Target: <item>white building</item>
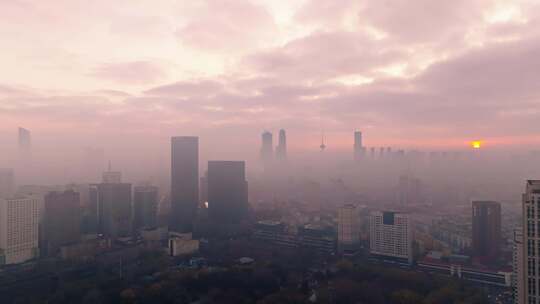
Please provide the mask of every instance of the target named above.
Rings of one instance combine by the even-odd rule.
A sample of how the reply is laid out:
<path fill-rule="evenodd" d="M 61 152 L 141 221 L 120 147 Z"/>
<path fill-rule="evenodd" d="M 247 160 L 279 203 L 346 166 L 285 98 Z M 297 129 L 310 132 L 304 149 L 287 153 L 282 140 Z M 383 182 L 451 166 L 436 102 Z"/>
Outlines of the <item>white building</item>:
<path fill-rule="evenodd" d="M 359 214 L 356 206 L 349 204 L 343 206 L 338 209 L 338 246 L 340 250 L 354 249 L 354 247 L 358 244 L 359 240 L 360 229 L 359 220 Z"/>
<path fill-rule="evenodd" d="M 522 226 L 523 236 L 522 249 L 521 253 L 523 255 L 516 260 L 522 262 L 518 264 L 517 291 L 523 290 L 523 296 L 516 299 L 518 304 L 536 304 L 540 303 L 540 268 L 540 231 L 537 230 L 540 229 L 540 180 L 528 180 L 526 186 L 526 191 L 523 197 L 523 201 L 522 205 L 523 211 L 523 221 Z"/>
<path fill-rule="evenodd" d="M 179 256 L 193 254 L 199 250 L 199 240 L 192 239 L 192 233 L 177 233 L 171 232 L 169 238 L 169 255 L 174 256 Z"/>
<path fill-rule="evenodd" d="M 9 199 L 0 199 L 0 264 L 12 264 L 21 263 L 39 256 L 38 245 L 39 207 L 39 199 L 34 197 L 21 197 Z"/>
<path fill-rule="evenodd" d="M 383 212 L 372 212 L 370 218 L 370 253 L 372 256 L 401 263 L 406 263 L 411 264 L 413 260 L 412 246 L 413 238 L 412 227 L 409 215 L 405 213 L 385 211 Z"/>

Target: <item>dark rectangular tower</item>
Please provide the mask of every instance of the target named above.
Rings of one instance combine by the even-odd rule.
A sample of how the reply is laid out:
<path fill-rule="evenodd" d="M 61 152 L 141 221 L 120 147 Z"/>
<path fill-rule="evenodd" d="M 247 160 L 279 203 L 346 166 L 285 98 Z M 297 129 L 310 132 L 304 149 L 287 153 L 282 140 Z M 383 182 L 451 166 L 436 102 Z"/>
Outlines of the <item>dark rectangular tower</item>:
<path fill-rule="evenodd" d="M 500 203 L 491 201 L 472 201 L 472 239 L 473 255 L 478 258 L 482 258 L 488 261 L 495 261 L 499 254 L 501 238 L 501 207 Z"/>
<path fill-rule="evenodd" d="M 158 194 L 158 188 L 154 186 L 138 186 L 134 188 L 134 197 L 133 201 L 134 215 L 134 229 L 138 230 L 142 228 L 149 228 L 156 227 L 157 223 L 157 216 Z"/>
<path fill-rule="evenodd" d="M 185 136 L 171 137 L 171 208 L 169 229 L 178 232 L 191 232 L 193 227 L 193 221 L 196 215 L 199 198 L 199 174 L 198 137 Z"/>
<path fill-rule="evenodd" d="M 247 182 L 245 178 L 245 162 L 241 161 L 208 161 L 208 208 L 210 221 L 218 225 L 226 226 L 236 224 L 246 218 L 248 206 L 247 196 L 248 192 L 247 187 Z"/>
<path fill-rule="evenodd" d="M 41 253 L 45 255 L 50 256 L 57 254 L 60 247 L 61 246 L 80 241 L 81 230 L 80 232 L 81 219 L 80 194 L 71 190 L 63 192 L 51 192 L 44 196 L 44 202 L 43 226 L 40 238 Z"/>

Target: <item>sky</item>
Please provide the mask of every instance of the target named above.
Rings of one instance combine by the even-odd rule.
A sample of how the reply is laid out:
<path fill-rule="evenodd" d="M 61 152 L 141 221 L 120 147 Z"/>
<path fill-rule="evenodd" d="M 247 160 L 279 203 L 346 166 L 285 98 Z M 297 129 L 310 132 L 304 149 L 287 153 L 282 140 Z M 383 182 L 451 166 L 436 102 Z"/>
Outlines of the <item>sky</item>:
<path fill-rule="evenodd" d="M 287 129 L 290 148 L 295 149 L 317 149 L 323 133 L 329 149 L 351 149 L 353 130 L 362 130 L 367 146 L 392 146 L 397 148 L 460 149 L 473 140 L 483 140 L 488 147 L 540 147 L 540 1 L 442 0 L 375 0 L 200 0 L 196 1 L 146 0 L 0 0 L 0 143 L 11 142 L 19 125 L 32 130 L 34 138 L 96 146 L 106 142 L 138 144 L 165 143 L 171 135 L 199 135 L 214 148 L 226 150 L 233 146 L 257 151 L 261 132 L 268 129 L 276 135 L 281 127 Z"/>

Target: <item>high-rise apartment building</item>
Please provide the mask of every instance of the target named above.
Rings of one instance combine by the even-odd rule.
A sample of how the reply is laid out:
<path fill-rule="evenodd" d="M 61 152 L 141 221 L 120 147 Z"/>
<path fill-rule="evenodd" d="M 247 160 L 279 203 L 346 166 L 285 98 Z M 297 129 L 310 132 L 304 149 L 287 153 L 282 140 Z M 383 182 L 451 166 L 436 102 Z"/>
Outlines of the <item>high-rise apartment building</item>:
<path fill-rule="evenodd" d="M 359 214 L 356 206 L 351 204 L 347 204 L 338 208 L 338 247 L 340 251 L 355 250 L 357 245 L 358 245 L 360 232 Z"/>
<path fill-rule="evenodd" d="M 196 215 L 199 201 L 199 160 L 198 147 L 199 141 L 198 137 L 185 136 L 171 137 L 171 206 L 169 224 L 169 229 L 176 232 L 191 232 L 193 228 L 193 221 Z"/>
<path fill-rule="evenodd" d="M 412 246 L 413 240 L 413 234 L 409 214 L 397 212 L 383 211 L 385 212 L 372 212 L 370 219 L 370 254 L 375 257 L 381 257 L 387 260 L 394 260 L 398 263 L 412 264 L 413 258 Z"/>
<path fill-rule="evenodd" d="M 512 264 L 513 268 L 512 281 L 512 289 L 514 301 L 515 304 L 526 303 L 524 299 L 525 296 L 524 291 L 523 260 L 524 257 L 523 252 L 523 231 L 520 227 L 514 230 L 513 239 L 513 259 Z"/>
<path fill-rule="evenodd" d="M 523 233 L 522 252 L 521 250 L 522 257 L 516 258 L 519 262 L 518 269 L 519 276 L 517 277 L 518 289 L 523 291 L 523 296 L 517 299 L 519 304 L 536 304 L 540 303 L 540 247 L 540 234 L 538 229 L 540 228 L 540 180 L 528 180 L 526 186 L 526 191 L 522 196 L 523 218 L 522 228 Z"/>
<path fill-rule="evenodd" d="M 61 246 L 77 242 L 80 240 L 81 233 L 80 229 L 81 221 L 80 194 L 71 190 L 63 192 L 51 192 L 45 195 L 44 199 L 43 218 L 42 228 L 40 234 L 40 251 L 42 255 L 52 256 L 57 253 Z"/>
<path fill-rule="evenodd" d="M 477 258 L 483 259 L 487 262 L 493 262 L 497 260 L 500 249 L 501 237 L 501 207 L 500 203 L 491 201 L 472 201 L 472 243 L 473 255 Z"/>
<path fill-rule="evenodd" d="M 153 186 L 138 186 L 134 188 L 133 200 L 134 216 L 134 229 L 138 230 L 142 228 L 147 228 L 156 227 L 157 223 L 158 192 L 158 188 Z"/>
<path fill-rule="evenodd" d="M 38 257 L 39 253 L 38 235 L 39 219 L 39 199 L 34 197 L 16 197 L 18 198 L 0 199 L 0 264 L 13 264 L 22 263 L 28 260 Z"/>

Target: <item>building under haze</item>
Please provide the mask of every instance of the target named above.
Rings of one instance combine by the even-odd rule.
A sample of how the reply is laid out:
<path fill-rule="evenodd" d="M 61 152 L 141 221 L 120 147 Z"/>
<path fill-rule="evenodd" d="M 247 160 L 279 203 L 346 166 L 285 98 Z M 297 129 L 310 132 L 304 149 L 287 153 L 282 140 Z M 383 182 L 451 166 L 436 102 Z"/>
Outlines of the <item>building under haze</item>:
<path fill-rule="evenodd" d="M 372 257 L 395 261 L 396 263 L 411 264 L 413 260 L 412 244 L 413 238 L 412 228 L 409 215 L 405 213 L 386 211 L 382 212 L 372 212 L 370 219 L 370 253 Z"/>
<path fill-rule="evenodd" d="M 199 201 L 199 162 L 198 147 L 199 141 L 198 137 L 185 136 L 171 137 L 171 204 L 169 224 L 169 229 L 178 232 L 191 232 L 193 229 L 193 221 L 196 215 Z"/>
<path fill-rule="evenodd" d="M 97 214 L 97 232 L 108 238 L 114 239 L 120 237 L 130 236 L 132 232 L 132 199 L 131 184 L 127 183 L 122 183 L 119 176 L 114 172 L 105 172 L 103 175 L 104 181 L 99 184 L 90 185 L 90 204 L 96 206 Z"/>
<path fill-rule="evenodd" d="M 483 259 L 487 262 L 494 262 L 498 259 L 501 243 L 501 207 L 500 203 L 491 201 L 472 201 L 472 248 L 474 257 Z"/>
<path fill-rule="evenodd" d="M 355 250 L 358 244 L 359 240 L 360 231 L 359 214 L 357 207 L 351 204 L 347 204 L 338 208 L 338 247 L 340 251 Z"/>
<path fill-rule="evenodd" d="M 29 151 L 31 148 L 31 132 L 25 128 L 19 127 L 18 130 L 18 140 L 19 150 L 22 152 Z"/>
<path fill-rule="evenodd" d="M 43 221 L 40 237 L 40 253 L 44 256 L 51 256 L 57 253 L 61 246 L 71 244 L 80 241 L 81 233 L 80 229 L 81 223 L 80 194 L 71 190 L 63 192 L 51 192 L 44 196 Z"/>
<path fill-rule="evenodd" d="M 362 142 L 362 133 L 359 131 L 355 131 L 354 134 L 354 139 L 353 156 L 355 161 L 356 161 L 360 160 L 363 156 L 364 152 L 364 148 Z"/>
<path fill-rule="evenodd" d="M 524 300 L 525 294 L 524 296 L 523 271 L 523 257 L 524 259 L 523 250 L 524 249 L 523 242 L 523 231 L 520 226 L 520 228 L 514 229 L 513 238 L 513 255 L 512 266 L 513 270 L 512 281 L 512 289 L 514 301 L 515 304 L 526 303 Z"/>
<path fill-rule="evenodd" d="M 517 289 L 523 291 L 522 295 L 517 299 L 519 304 L 540 303 L 540 232 L 539 228 L 540 208 L 540 180 L 528 180 L 526 184 L 526 191 L 523 195 L 522 200 L 523 212 L 522 233 L 522 250 L 516 253 L 523 255 L 516 258 L 518 265 L 516 282 L 518 283 Z"/>
<path fill-rule="evenodd" d="M 9 168 L 0 168 L 0 198 L 8 198 L 12 196 L 14 194 L 15 190 L 15 182 L 14 173 L 13 169 Z"/>
<path fill-rule="evenodd" d="M 39 209 L 40 202 L 38 198 L 34 197 L 16 197 L 18 198 L 0 199 L 0 264 L 15 264 L 24 262 L 39 257 L 38 233 L 39 221 Z"/>
<path fill-rule="evenodd" d="M 281 162 L 285 162 L 287 159 L 287 148 L 286 131 L 282 128 L 279 132 L 279 139 L 278 144 L 276 148 L 276 159 Z"/>
<path fill-rule="evenodd" d="M 262 163 L 265 168 L 271 164 L 273 160 L 273 134 L 267 131 L 264 131 L 261 136 L 262 143 L 261 144 L 261 148 L 260 155 Z"/>
<path fill-rule="evenodd" d="M 158 196 L 158 188 L 154 186 L 138 186 L 134 188 L 133 200 L 134 218 L 134 229 L 137 230 L 144 228 L 151 228 L 157 226 L 157 218 Z"/>
<path fill-rule="evenodd" d="M 399 177 L 398 194 L 398 203 L 403 206 L 406 206 L 423 203 L 424 202 L 423 197 L 422 184 L 421 180 L 415 177 L 408 174 L 404 174 Z"/>
<path fill-rule="evenodd" d="M 247 182 L 245 176 L 245 162 L 241 161 L 208 161 L 208 209 L 210 222 L 217 227 L 225 229 L 232 228 L 234 231 L 235 226 L 245 219 L 248 211 L 248 191 Z"/>

